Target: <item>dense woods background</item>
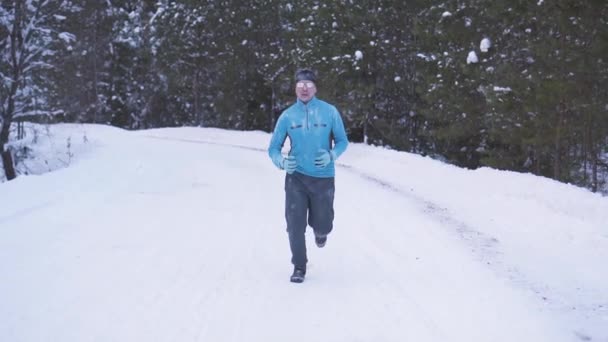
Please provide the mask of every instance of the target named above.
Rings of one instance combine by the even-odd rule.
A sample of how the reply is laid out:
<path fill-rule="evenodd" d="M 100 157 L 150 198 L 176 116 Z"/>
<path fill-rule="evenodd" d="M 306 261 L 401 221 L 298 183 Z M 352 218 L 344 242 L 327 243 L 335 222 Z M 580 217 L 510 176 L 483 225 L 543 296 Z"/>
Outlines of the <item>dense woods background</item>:
<path fill-rule="evenodd" d="M 289 1 L 163 0 L 0 0 L 0 151 L 8 180 L 20 173 L 12 167 L 17 152 L 10 143 L 18 138 L 16 123 L 28 120 L 55 122 L 84 122 L 110 124 L 128 129 L 191 125 L 246 130 L 271 131 L 280 111 L 295 100 L 292 77 L 298 67 L 311 67 L 319 73 L 318 96 L 335 104 L 342 112 L 350 139 L 426 155 L 469 168 L 485 166 L 537 174 L 587 187 L 594 191 L 608 188 L 608 3 L 604 0 L 406 0 L 393 1 L 343 0 L 329 1 L 299 0 Z"/>

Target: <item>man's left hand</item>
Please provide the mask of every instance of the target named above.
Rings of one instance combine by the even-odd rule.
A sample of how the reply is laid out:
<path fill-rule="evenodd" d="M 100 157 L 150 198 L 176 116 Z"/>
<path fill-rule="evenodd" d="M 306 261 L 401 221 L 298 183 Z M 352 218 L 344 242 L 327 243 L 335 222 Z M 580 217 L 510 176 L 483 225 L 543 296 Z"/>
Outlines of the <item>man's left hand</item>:
<path fill-rule="evenodd" d="M 333 157 L 331 153 L 326 150 L 320 149 L 319 148 L 315 161 L 315 166 L 318 168 L 324 168 L 333 160 L 332 156 Z"/>

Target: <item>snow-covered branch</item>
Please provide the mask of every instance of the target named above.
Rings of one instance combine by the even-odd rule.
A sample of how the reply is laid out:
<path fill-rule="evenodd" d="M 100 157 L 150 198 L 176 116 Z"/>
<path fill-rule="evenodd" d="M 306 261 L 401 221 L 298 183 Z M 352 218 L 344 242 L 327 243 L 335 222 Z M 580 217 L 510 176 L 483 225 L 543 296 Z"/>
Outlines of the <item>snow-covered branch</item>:
<path fill-rule="evenodd" d="M 47 110 L 33 109 L 34 110 L 23 111 L 20 113 L 14 116 L 14 120 L 22 117 L 43 116 L 47 116 L 48 117 L 60 115 L 64 114 L 64 110 L 59 110 L 51 111 Z"/>

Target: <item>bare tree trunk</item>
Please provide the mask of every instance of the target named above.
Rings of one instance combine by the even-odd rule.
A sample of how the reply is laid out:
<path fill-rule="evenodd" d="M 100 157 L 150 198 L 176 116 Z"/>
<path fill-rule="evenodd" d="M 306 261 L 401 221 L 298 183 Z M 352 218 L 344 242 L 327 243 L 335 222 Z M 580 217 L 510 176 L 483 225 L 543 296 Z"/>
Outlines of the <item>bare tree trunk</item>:
<path fill-rule="evenodd" d="M 368 140 L 369 132 L 368 126 L 369 116 L 367 112 L 366 113 L 364 118 L 363 127 L 363 142 L 364 144 L 368 144 Z"/>
<path fill-rule="evenodd" d="M 591 179 L 591 190 L 596 193 L 598 189 L 598 153 L 596 153 L 596 147 L 593 134 L 595 121 L 593 115 L 588 115 L 588 119 L 587 136 L 586 142 L 588 155 L 590 159 L 591 169 L 592 174 Z M 586 167 L 585 172 L 586 174 Z"/>
<path fill-rule="evenodd" d="M 538 143 L 534 143 L 536 144 L 533 147 L 533 154 L 534 168 L 534 172 L 537 176 L 541 174 L 541 161 L 542 153 L 539 149 Z"/>
<path fill-rule="evenodd" d="M 14 168 L 12 156 L 11 152 L 7 149 L 5 150 L 9 138 L 11 122 L 12 122 L 12 113 L 14 109 L 14 94 L 11 90 L 11 94 L 9 94 L 9 104 L 7 113 L 4 114 L 8 117 L 5 117 L 2 122 L 2 126 L 0 130 L 0 152 L 3 166 L 4 170 L 7 180 L 11 180 L 16 178 L 16 173 Z"/>
<path fill-rule="evenodd" d="M 203 116 L 202 111 L 200 107 L 200 100 L 199 79 L 199 75 L 198 66 L 196 71 L 195 72 L 193 83 L 193 87 L 194 109 L 194 115 L 196 119 L 198 127 L 204 127 Z"/>
<path fill-rule="evenodd" d="M 12 155 L 10 151 L 6 150 L 6 151 L 2 152 L 2 160 L 5 172 L 6 177 L 9 181 L 16 178 L 16 172 L 13 165 Z"/>
<path fill-rule="evenodd" d="M 587 114 L 585 119 L 584 128 L 584 132 L 582 144 L 583 173 L 583 179 L 586 184 L 588 181 L 588 177 L 589 163 L 591 156 L 591 149 L 592 151 L 591 145 L 592 141 L 591 137 L 592 131 L 592 122 L 591 115 Z"/>
<path fill-rule="evenodd" d="M 9 140 L 10 128 L 13 121 L 15 108 L 15 98 L 19 85 L 19 81 L 21 77 L 21 66 L 23 55 L 16 52 L 22 50 L 23 42 L 23 38 L 21 35 L 21 24 L 23 13 L 22 1 L 14 0 L 15 14 L 14 23 L 10 39 L 12 74 L 11 86 L 8 96 L 8 104 L 6 112 L 3 113 L 2 126 L 0 129 L 0 152 L 2 156 L 3 165 L 6 177 L 9 180 L 16 178 L 16 173 L 14 168 L 12 156 L 9 150 L 5 150 Z"/>
<path fill-rule="evenodd" d="M 591 147 L 592 163 L 592 183 L 591 185 L 592 189 L 590 189 L 594 192 L 598 192 L 598 157 L 596 152 L 595 154 L 595 147 L 593 146 Z"/>
<path fill-rule="evenodd" d="M 274 78 L 271 82 L 272 96 L 270 102 L 270 117 L 268 121 L 270 124 L 270 132 L 274 132 L 274 126 L 276 125 L 276 121 L 278 117 L 279 114 L 280 116 L 279 109 L 281 108 L 277 108 L 277 96 L 275 88 L 275 83 Z"/>
<path fill-rule="evenodd" d="M 98 56 L 97 47 L 98 49 L 97 42 L 97 38 L 98 16 L 98 8 L 95 9 L 94 21 L 93 44 L 93 51 L 94 49 L 93 58 L 93 77 L 94 85 L 93 83 L 94 95 L 94 116 L 93 123 L 98 123 L 99 104 L 98 85 L 97 72 L 98 74 L 97 67 L 97 54 Z"/>
<path fill-rule="evenodd" d="M 561 163 L 562 155 L 561 157 L 562 145 L 562 128 L 564 108 L 563 107 L 563 103 L 560 103 L 557 109 L 557 116 L 554 141 L 554 156 L 553 175 L 553 179 L 562 181 L 561 174 Z"/>
<path fill-rule="evenodd" d="M 24 121 L 20 120 L 17 123 L 17 139 L 20 140 L 24 138 L 25 136 L 24 125 Z"/>

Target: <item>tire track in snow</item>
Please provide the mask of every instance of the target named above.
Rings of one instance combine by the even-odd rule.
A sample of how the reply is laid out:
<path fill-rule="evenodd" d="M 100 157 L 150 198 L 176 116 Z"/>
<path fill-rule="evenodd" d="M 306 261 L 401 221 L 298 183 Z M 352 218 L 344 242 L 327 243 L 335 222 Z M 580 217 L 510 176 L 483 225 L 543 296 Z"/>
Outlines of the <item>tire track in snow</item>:
<path fill-rule="evenodd" d="M 474 230 L 466 225 L 466 224 L 451 217 L 446 209 L 428 200 L 407 192 L 388 182 L 361 171 L 351 165 L 340 163 L 336 163 L 336 165 L 358 176 L 383 188 L 401 195 L 410 199 L 423 207 L 423 211 L 434 215 L 443 223 L 456 227 L 458 232 L 464 240 L 483 241 L 485 247 L 490 248 L 498 243 L 497 239 Z M 148 138 L 163 140 L 184 142 L 188 143 L 214 145 L 229 147 L 259 152 L 267 152 L 266 149 L 236 144 L 214 142 L 210 141 L 190 139 L 174 138 L 155 136 L 145 136 Z"/>
<path fill-rule="evenodd" d="M 31 214 L 37 211 L 51 207 L 56 201 L 47 200 L 47 201 L 25 208 L 17 210 L 14 212 L 4 216 L 0 216 L 0 224 Z"/>
<path fill-rule="evenodd" d="M 340 163 L 335 163 L 339 167 L 358 176 L 363 179 L 387 190 L 398 194 L 409 199 L 413 202 L 418 204 L 422 211 L 431 215 L 444 225 L 456 228 L 456 231 L 463 240 L 468 241 L 481 250 L 472 249 L 477 255 L 481 253 L 482 259 L 489 264 L 492 263 L 483 257 L 494 257 L 500 254 L 495 248 L 499 242 L 496 238 L 480 232 L 473 229 L 463 222 L 457 220 L 451 216 L 447 209 L 440 206 L 415 194 L 404 190 L 388 182 L 359 170 L 355 167 L 351 165 Z M 214 142 L 203 140 L 162 137 L 148 135 L 147 138 L 171 141 L 176 141 L 188 143 L 212 145 L 230 147 L 247 150 L 266 153 L 266 149 L 236 144 Z"/>
<path fill-rule="evenodd" d="M 471 252 L 477 257 L 479 261 L 485 264 L 499 276 L 507 279 L 530 293 L 533 293 L 539 305 L 548 307 L 555 311 L 566 312 L 571 311 L 582 317 L 590 317 L 606 306 L 601 303 L 596 306 L 588 307 L 582 307 L 576 303 L 571 303 L 557 293 L 549 291 L 551 287 L 547 284 L 540 284 L 532 281 L 514 265 L 507 264 L 499 258 L 502 254 L 499 250 L 500 241 L 494 237 L 475 230 L 465 223 L 454 218 L 447 209 L 431 201 L 416 195 L 412 190 L 408 191 L 398 186 L 362 171 L 351 165 L 338 163 L 343 169 L 385 189 L 408 199 L 419 206 L 421 211 L 425 213 L 440 223 L 442 227 L 454 228 L 460 239 L 465 241 L 471 248 Z M 594 340 L 592 335 L 575 326 L 571 326 L 572 334 L 578 339 L 584 341 Z"/>
<path fill-rule="evenodd" d="M 179 138 L 173 138 L 157 136 L 147 135 L 146 134 L 145 138 L 157 139 L 162 140 L 183 142 L 197 144 L 215 145 L 220 146 L 231 147 L 245 150 L 249 150 L 259 152 L 266 152 L 266 149 L 259 148 L 248 146 L 235 144 L 225 143 L 220 143 L 211 141 L 191 139 Z"/>
<path fill-rule="evenodd" d="M 546 293 L 547 285 L 534 283 L 513 265 L 506 264 L 500 259 L 501 253 L 499 249 L 500 241 L 495 237 L 476 230 L 467 224 L 453 217 L 447 209 L 430 200 L 415 194 L 412 190 L 408 191 L 390 182 L 365 172 L 352 165 L 338 162 L 336 166 L 366 181 L 409 200 L 420 208 L 420 211 L 440 223 L 441 227 L 453 228 L 452 233 L 456 233 L 460 239 L 468 244 L 478 261 L 486 265 L 497 274 L 524 289 L 533 293 L 538 300 L 540 305 L 548 306 L 561 311 L 570 310 L 577 306 L 566 302 L 557 295 L 553 296 Z M 179 138 L 175 138 L 147 135 L 146 138 L 197 144 L 213 145 L 265 153 L 266 149 L 237 144 L 217 142 L 213 141 Z M 574 336 L 583 341 L 593 339 L 588 334 L 572 326 Z M 585 316 L 593 314 L 591 309 Z"/>
<path fill-rule="evenodd" d="M 496 249 L 499 243 L 498 239 L 475 230 L 470 227 L 465 223 L 454 218 L 450 214 L 448 210 L 431 201 L 418 196 L 384 180 L 364 172 L 351 165 L 337 162 L 335 165 L 349 172 L 388 191 L 395 193 L 408 199 L 415 203 L 419 206 L 421 211 L 436 219 L 444 226 L 453 227 L 461 239 L 466 241 L 472 245 L 472 252 L 476 254 L 481 262 L 491 265 L 495 265 L 500 264 L 497 257 L 501 254 Z M 147 135 L 143 137 L 154 139 L 189 143 L 221 146 L 266 153 L 266 149 L 237 144 L 213 142 L 214 141 L 179 138 L 163 137 L 159 136 Z M 523 275 L 514 268 L 502 265 L 511 280 L 525 283 Z M 534 292 L 540 295 L 541 291 L 535 288 Z"/>

